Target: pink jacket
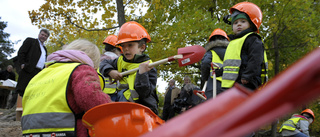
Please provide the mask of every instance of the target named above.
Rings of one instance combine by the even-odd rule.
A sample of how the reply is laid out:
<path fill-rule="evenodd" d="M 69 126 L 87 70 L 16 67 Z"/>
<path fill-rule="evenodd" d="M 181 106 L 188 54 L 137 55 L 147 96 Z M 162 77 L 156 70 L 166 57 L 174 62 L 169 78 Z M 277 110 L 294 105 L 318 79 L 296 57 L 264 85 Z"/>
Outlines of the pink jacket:
<path fill-rule="evenodd" d="M 61 50 L 63 51 L 58 51 L 48 56 L 48 62 L 53 60 L 58 61 L 66 61 L 64 62 L 73 61 L 88 64 L 91 66 L 86 65 L 82 65 L 76 68 L 71 76 L 70 82 L 68 86 L 67 99 L 69 103 L 72 110 L 77 114 L 83 113 L 96 106 L 99 105 L 112 102 L 109 96 L 102 92 L 100 85 L 99 77 L 96 70 L 92 67 L 93 65 L 91 59 L 80 51 L 75 51 Z M 82 123 L 82 119 L 77 119 L 77 125 L 76 129 L 77 137 L 88 137 L 87 130 Z"/>

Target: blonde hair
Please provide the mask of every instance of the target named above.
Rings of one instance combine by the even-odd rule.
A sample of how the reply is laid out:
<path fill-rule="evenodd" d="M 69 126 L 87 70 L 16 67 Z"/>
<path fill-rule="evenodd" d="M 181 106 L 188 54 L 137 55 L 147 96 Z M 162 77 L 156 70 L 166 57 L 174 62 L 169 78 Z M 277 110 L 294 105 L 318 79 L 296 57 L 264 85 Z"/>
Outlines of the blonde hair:
<path fill-rule="evenodd" d="M 98 69 L 100 61 L 100 52 L 97 46 L 91 42 L 87 40 L 83 39 L 77 39 L 79 40 L 75 40 L 66 46 L 65 45 L 64 50 L 79 50 L 85 52 L 93 62 L 94 64 L 94 68 L 97 69 Z"/>

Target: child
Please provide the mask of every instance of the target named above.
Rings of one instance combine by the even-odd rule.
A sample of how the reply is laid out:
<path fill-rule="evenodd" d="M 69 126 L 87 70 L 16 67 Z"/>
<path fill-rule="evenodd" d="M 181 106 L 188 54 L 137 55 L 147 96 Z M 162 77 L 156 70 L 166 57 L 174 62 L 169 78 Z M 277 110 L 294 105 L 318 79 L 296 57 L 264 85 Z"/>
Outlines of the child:
<path fill-rule="evenodd" d="M 101 61 L 105 59 L 110 59 L 112 60 L 119 57 L 121 53 L 121 47 L 117 46 L 116 47 L 117 37 L 116 35 L 109 35 L 103 42 L 103 43 L 105 46 L 105 51 L 103 55 L 102 54 L 100 62 Z"/>
<path fill-rule="evenodd" d="M 252 90 L 256 89 L 266 81 L 267 67 L 267 61 L 263 43 L 259 34 L 259 28 L 261 24 L 262 20 L 262 13 L 259 7 L 253 3 L 247 2 L 242 2 L 233 6 L 230 10 L 231 15 L 232 19 L 231 24 L 234 35 L 229 35 L 230 41 L 225 54 L 223 64 L 222 84 L 221 86 L 226 89 L 231 88 L 234 84 L 236 82 Z"/>
<path fill-rule="evenodd" d="M 209 42 L 205 45 L 206 52 L 207 51 L 201 61 L 201 77 L 202 81 L 207 81 L 207 85 L 205 89 L 205 95 L 207 96 L 207 100 L 213 97 L 213 78 L 211 66 L 211 62 L 213 62 L 219 65 L 219 67 L 222 67 L 225 52 L 227 47 L 229 43 L 229 39 L 227 36 L 226 32 L 219 28 L 214 30 L 211 34 L 209 38 Z M 216 80 L 216 87 L 217 94 L 221 93 L 222 92 L 221 85 L 222 77 L 217 77 Z M 218 67 L 214 67 L 215 70 Z"/>
<path fill-rule="evenodd" d="M 23 112 L 21 121 L 23 136 L 28 136 L 31 134 L 34 136 L 51 136 L 59 135 L 83 137 L 89 136 L 87 130 L 82 123 L 82 117 L 85 112 L 94 107 L 102 104 L 112 102 L 107 94 L 102 92 L 98 75 L 95 69 L 99 66 L 100 58 L 99 50 L 96 45 L 86 40 L 76 40 L 67 45 L 64 50 L 57 51 L 48 56 L 49 63 L 47 68 L 44 69 L 33 78 L 28 85 L 23 100 Z"/>
<path fill-rule="evenodd" d="M 103 55 L 101 56 L 100 61 L 107 60 L 113 60 L 119 57 L 121 53 L 122 49 L 121 47 L 116 45 L 117 41 L 117 36 L 115 35 L 110 35 L 104 40 L 103 44 L 105 45 L 105 51 Z M 111 98 L 112 101 L 116 101 L 117 100 L 116 85 L 117 83 L 110 84 L 113 80 L 107 77 L 106 79 L 105 77 L 105 87 L 103 91 L 104 93 L 108 94 Z"/>
<path fill-rule="evenodd" d="M 306 109 L 301 112 L 301 115 L 294 115 L 288 120 L 283 123 L 281 127 L 279 132 L 285 137 L 309 137 L 309 133 L 308 128 L 311 123 L 313 123 L 313 122 L 315 118 L 313 111 L 310 109 Z"/>
<path fill-rule="evenodd" d="M 122 25 L 119 31 L 117 45 L 120 44 L 124 53 L 119 58 L 112 61 L 108 60 L 102 61 L 100 67 L 100 71 L 104 76 L 112 78 L 116 80 L 120 80 L 120 85 L 118 88 L 118 93 L 119 101 L 126 101 L 135 102 L 144 105 L 148 107 L 156 114 L 158 114 L 158 98 L 156 92 L 157 73 L 155 68 L 149 68 L 148 65 L 152 60 L 147 55 L 142 53 L 146 50 L 146 43 L 150 42 L 151 38 L 145 28 L 138 23 L 133 21 L 131 21 Z M 129 70 L 133 69 L 139 67 L 138 72 L 131 74 L 127 76 L 123 76 L 119 73 Z"/>

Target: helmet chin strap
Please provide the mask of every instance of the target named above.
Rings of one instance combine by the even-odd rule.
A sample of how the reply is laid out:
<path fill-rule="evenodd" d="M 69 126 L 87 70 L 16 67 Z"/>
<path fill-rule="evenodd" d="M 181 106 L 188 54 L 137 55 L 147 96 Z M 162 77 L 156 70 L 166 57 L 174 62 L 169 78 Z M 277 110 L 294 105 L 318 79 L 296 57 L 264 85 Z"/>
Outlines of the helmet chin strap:
<path fill-rule="evenodd" d="M 227 15 L 223 17 L 223 21 L 228 24 L 231 25 L 231 21 L 227 20 L 229 19 L 231 15 Z"/>
<path fill-rule="evenodd" d="M 231 25 L 231 21 L 229 20 L 233 20 L 231 19 L 235 17 L 239 14 L 244 12 L 237 11 L 239 10 L 234 10 L 231 15 L 227 15 L 223 17 L 223 21 L 228 24 Z"/>

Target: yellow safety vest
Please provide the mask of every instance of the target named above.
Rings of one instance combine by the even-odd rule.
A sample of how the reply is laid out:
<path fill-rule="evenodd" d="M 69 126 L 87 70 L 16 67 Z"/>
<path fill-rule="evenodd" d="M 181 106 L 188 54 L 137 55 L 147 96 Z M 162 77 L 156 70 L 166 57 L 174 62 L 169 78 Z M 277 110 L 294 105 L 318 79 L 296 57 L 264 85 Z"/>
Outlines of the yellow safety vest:
<path fill-rule="evenodd" d="M 100 84 L 101 88 L 101 90 L 104 90 L 105 86 L 105 79 L 103 75 L 99 72 L 99 69 L 97 69 L 97 73 L 99 77 Z"/>
<path fill-rule="evenodd" d="M 135 102 L 138 101 L 139 97 L 139 95 L 134 88 L 134 82 L 136 77 L 136 73 L 136 72 L 123 77 L 121 81 L 120 79 L 120 87 L 119 85 L 118 89 L 128 89 L 123 93 L 126 99 L 131 102 Z M 138 68 L 141 63 L 130 63 L 123 60 L 123 56 L 118 57 L 117 66 L 119 72 L 123 72 L 136 68 Z M 151 59 L 146 61 L 150 61 L 150 63 L 152 63 Z"/>
<path fill-rule="evenodd" d="M 220 58 L 215 51 L 211 50 L 212 54 L 212 62 L 217 63 L 215 64 L 219 65 L 220 69 L 222 67 L 223 63 L 223 62 Z M 222 81 L 222 76 L 218 77 L 216 77 L 216 80 L 221 81 Z M 213 78 L 212 71 L 212 69 L 210 69 L 210 74 L 211 78 Z M 217 69 L 217 67 L 214 67 L 214 69 Z"/>
<path fill-rule="evenodd" d="M 299 120 L 306 120 L 306 119 L 299 117 L 294 117 L 292 118 L 291 118 L 283 123 L 281 127 L 280 128 L 279 132 L 282 132 L 283 129 L 292 131 L 296 130 L 296 126 Z"/>
<path fill-rule="evenodd" d="M 56 135 L 67 136 L 76 136 L 75 128 L 76 126 L 76 119 L 67 101 L 67 87 L 71 76 L 75 68 L 82 64 L 79 63 L 55 63 L 44 69 L 34 77 L 32 78 L 27 87 L 22 101 L 23 107 L 23 112 L 21 122 L 23 134 L 26 135 L 32 134 L 33 136 L 42 134 L 42 136 L 50 135 L 55 132 Z"/>
<path fill-rule="evenodd" d="M 107 94 L 114 94 L 116 91 L 117 85 L 116 84 L 118 83 L 110 84 L 112 85 L 108 84 L 113 81 L 109 81 L 109 78 L 108 77 L 106 78 L 100 73 L 99 68 L 97 71 L 100 77 L 103 77 L 104 81 L 103 80 L 104 89 L 103 87 L 103 92 Z"/>
<path fill-rule="evenodd" d="M 224 57 L 223 67 L 222 84 L 221 86 L 224 88 L 231 88 L 234 84 L 236 80 L 238 77 L 238 75 L 241 63 L 241 50 L 245 39 L 250 35 L 255 33 L 251 32 L 242 37 L 231 41 L 228 46 Z M 261 76 L 262 84 L 264 84 L 268 79 L 268 74 L 267 76 L 268 70 L 268 66 L 266 53 L 264 50 L 264 61 L 262 66 L 261 67 L 262 71 Z"/>

